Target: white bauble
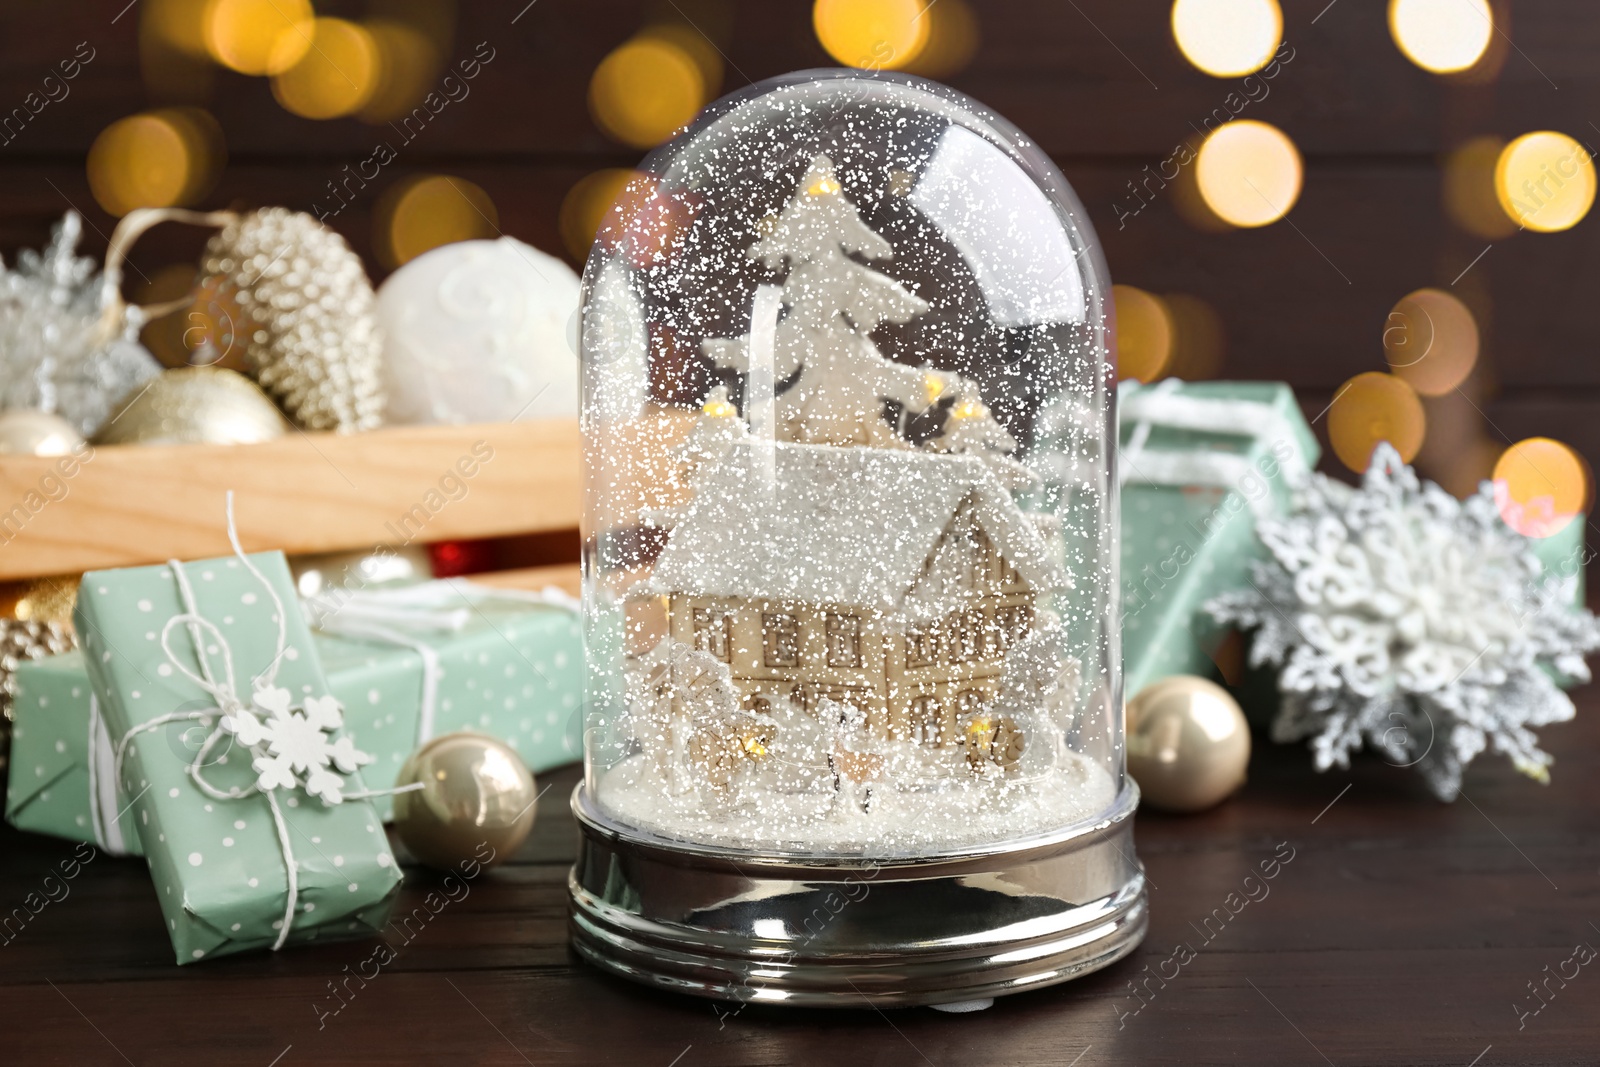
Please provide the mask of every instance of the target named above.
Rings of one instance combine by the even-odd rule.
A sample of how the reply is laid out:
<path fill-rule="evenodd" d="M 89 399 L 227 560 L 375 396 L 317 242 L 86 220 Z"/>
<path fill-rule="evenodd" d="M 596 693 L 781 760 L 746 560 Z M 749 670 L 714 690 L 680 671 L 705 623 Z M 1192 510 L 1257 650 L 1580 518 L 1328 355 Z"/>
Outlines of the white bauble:
<path fill-rule="evenodd" d="M 577 416 L 579 364 L 568 340 L 569 324 L 579 304 L 579 278 L 564 262 L 510 237 L 496 239 L 465 241 L 439 247 L 405 264 L 385 281 L 377 293 L 377 317 L 384 334 L 384 371 L 388 400 L 388 422 L 395 424 L 494 422 L 517 419 Z"/>

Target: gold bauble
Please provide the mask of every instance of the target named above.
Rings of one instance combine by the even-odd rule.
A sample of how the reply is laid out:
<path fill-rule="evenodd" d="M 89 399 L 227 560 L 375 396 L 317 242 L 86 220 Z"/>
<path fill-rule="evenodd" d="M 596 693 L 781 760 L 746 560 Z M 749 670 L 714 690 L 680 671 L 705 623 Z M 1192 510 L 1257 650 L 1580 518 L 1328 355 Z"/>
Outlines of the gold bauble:
<path fill-rule="evenodd" d="M 166 370 L 120 405 L 96 435 L 95 444 L 235 444 L 256 443 L 282 437 L 291 427 L 270 400 L 255 385 L 238 373 L 215 367 L 186 367 Z"/>
<path fill-rule="evenodd" d="M 1174 676 L 1148 685 L 1127 703 L 1127 738 L 1128 770 L 1139 785 L 1144 803 L 1152 808 L 1175 812 L 1194 812 L 1209 808 L 1230 795 L 1244 783 L 1251 750 L 1249 727 L 1239 705 L 1225 689 L 1206 679 L 1190 676 Z"/>
<path fill-rule="evenodd" d="M 30 409 L 14 409 L 0 412 L 0 453 L 42 456 L 58 456 L 70 453 L 84 443 L 84 438 L 71 423 L 57 415 Z"/>
<path fill-rule="evenodd" d="M 508 858 L 527 836 L 535 820 L 537 794 L 533 777 L 514 749 L 489 735 L 464 731 L 437 736 L 413 753 L 402 767 L 396 786 L 421 782 L 423 789 L 397 794 L 394 799 L 394 824 L 407 848 L 420 862 L 440 870 L 456 870 L 470 860 L 489 867 Z"/>
<path fill-rule="evenodd" d="M 81 579 L 80 574 L 31 579 L 6 585 L 0 589 L 0 602 L 9 616 L 21 621 L 58 624 L 70 631 L 72 627 L 72 616 Z"/>
<path fill-rule="evenodd" d="M 341 236 L 309 215 L 276 206 L 236 217 L 207 243 L 202 263 L 201 287 L 235 309 L 240 320 L 227 325 L 213 342 L 225 357 L 241 351 L 250 373 L 296 423 L 307 429 L 349 431 L 375 428 L 382 423 L 384 400 L 381 379 L 382 337 L 374 316 L 375 296 L 361 262 Z"/>
<path fill-rule="evenodd" d="M 0 777 L 4 776 L 8 763 L 13 714 L 12 706 L 16 691 L 15 671 L 20 661 L 64 653 L 76 647 L 76 640 L 72 630 L 57 623 L 0 618 Z"/>
<path fill-rule="evenodd" d="M 290 569 L 298 592 L 304 598 L 340 590 L 353 591 L 392 585 L 412 584 L 430 580 L 433 576 L 430 555 L 421 545 L 397 546 L 302 555 L 289 558 Z"/>

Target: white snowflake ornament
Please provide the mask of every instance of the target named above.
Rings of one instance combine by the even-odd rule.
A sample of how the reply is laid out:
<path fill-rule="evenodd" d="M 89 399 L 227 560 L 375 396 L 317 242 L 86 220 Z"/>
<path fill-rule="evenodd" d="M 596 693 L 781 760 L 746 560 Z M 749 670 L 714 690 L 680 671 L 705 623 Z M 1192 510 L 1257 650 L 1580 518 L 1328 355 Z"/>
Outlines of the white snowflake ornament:
<path fill-rule="evenodd" d="M 1573 718 L 1574 708 L 1546 670 L 1585 682 L 1590 676 L 1583 655 L 1600 647 L 1600 625 L 1588 610 L 1571 608 L 1576 575 L 1545 575 L 1526 538 L 1504 524 L 1488 481 L 1474 496 L 1460 502 L 1433 483 L 1423 483 L 1387 443 L 1378 446 L 1359 490 L 1316 474 L 1299 487 L 1289 516 L 1257 526 L 1271 559 L 1253 564 L 1253 589 L 1224 595 L 1205 605 L 1216 620 L 1255 629 L 1250 663 L 1280 665 L 1281 706 L 1272 734 L 1280 743 L 1309 737 L 1318 771 L 1345 765 L 1363 742 L 1400 766 L 1416 766 L 1440 800 L 1454 800 L 1466 765 L 1487 747 L 1505 755 L 1526 775 L 1545 782 L 1551 760 L 1530 728 Z"/>
<path fill-rule="evenodd" d="M 251 750 L 259 790 L 304 788 L 306 792 L 334 805 L 343 801 L 344 776 L 373 761 L 373 756 L 355 749 L 349 736 L 331 737 L 344 726 L 339 702 L 331 696 L 306 698 L 300 711 L 294 708 L 289 690 L 274 686 L 261 686 L 252 695 L 252 708 L 239 708 L 223 718 L 221 726 Z M 339 774 L 329 770 L 330 765 L 338 768 Z"/>

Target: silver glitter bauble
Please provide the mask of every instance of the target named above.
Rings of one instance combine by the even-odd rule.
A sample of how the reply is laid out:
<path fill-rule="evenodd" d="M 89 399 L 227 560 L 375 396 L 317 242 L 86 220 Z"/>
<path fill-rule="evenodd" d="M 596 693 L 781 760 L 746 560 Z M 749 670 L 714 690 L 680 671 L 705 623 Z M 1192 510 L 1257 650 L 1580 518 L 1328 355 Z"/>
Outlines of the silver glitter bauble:
<path fill-rule="evenodd" d="M 381 378 L 382 337 L 373 316 L 374 294 L 360 261 L 342 237 L 307 214 L 275 206 L 236 217 L 208 242 L 203 258 L 201 286 L 224 290 L 242 318 L 219 341 L 223 346 L 242 346 L 249 371 L 295 422 L 307 429 L 357 431 L 381 426 L 384 406 Z"/>
<path fill-rule="evenodd" d="M 251 381 L 236 372 L 216 367 L 186 367 L 167 370 L 120 406 L 93 441 L 96 445 L 135 444 L 251 444 L 282 437 L 291 427 L 277 408 Z"/>
<path fill-rule="evenodd" d="M 0 619 L 0 777 L 9 763 L 10 738 L 13 719 L 13 702 L 16 691 L 15 672 L 19 662 L 66 652 L 76 647 L 75 635 L 70 627 L 61 623 L 11 619 Z"/>
<path fill-rule="evenodd" d="M 23 408 L 58 413 L 84 435 L 92 435 L 117 401 L 160 371 L 160 364 L 135 339 L 144 319 L 139 309 L 124 307 L 112 286 L 107 286 L 95 260 L 75 254 L 82 223 L 76 212 L 70 212 L 52 228 L 52 240 L 44 252 L 21 251 L 15 270 L 0 264 L 0 408 Z"/>

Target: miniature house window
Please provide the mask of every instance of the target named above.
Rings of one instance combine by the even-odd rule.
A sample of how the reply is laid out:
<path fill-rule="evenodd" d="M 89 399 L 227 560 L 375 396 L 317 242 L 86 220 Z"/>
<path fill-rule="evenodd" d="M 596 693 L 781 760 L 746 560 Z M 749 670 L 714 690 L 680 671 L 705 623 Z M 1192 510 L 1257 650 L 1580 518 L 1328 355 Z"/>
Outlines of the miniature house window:
<path fill-rule="evenodd" d="M 908 630 L 905 638 L 906 654 L 906 665 L 908 669 L 930 667 L 936 663 L 939 643 L 937 627 L 932 626 L 924 626 Z"/>
<path fill-rule="evenodd" d="M 995 611 L 996 621 L 994 632 L 998 652 L 1006 652 L 1021 642 L 1027 635 L 1032 613 L 1031 607 L 1025 604 L 999 606 Z"/>
<path fill-rule="evenodd" d="M 913 698 L 911 703 L 909 731 L 911 740 L 924 744 L 938 744 L 943 737 L 942 720 L 943 704 L 936 695 L 924 695 Z"/>
<path fill-rule="evenodd" d="M 694 608 L 692 616 L 694 640 L 694 647 L 698 650 L 707 652 L 719 659 L 727 662 L 730 658 L 729 637 L 731 626 L 731 617 L 722 612 L 704 608 Z"/>
<path fill-rule="evenodd" d="M 952 615 L 949 622 L 951 638 L 949 643 L 951 664 L 969 663 L 983 658 L 985 645 L 984 634 L 984 612 L 980 609 L 970 609 Z"/>
<path fill-rule="evenodd" d="M 842 668 L 858 668 L 862 666 L 860 621 L 858 616 L 840 614 L 829 612 L 825 622 L 828 666 Z"/>
<path fill-rule="evenodd" d="M 800 640 L 798 620 L 795 615 L 787 613 L 762 613 L 764 665 L 768 667 L 797 667 L 800 663 Z"/>

